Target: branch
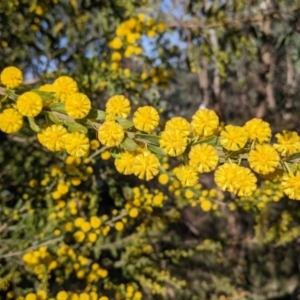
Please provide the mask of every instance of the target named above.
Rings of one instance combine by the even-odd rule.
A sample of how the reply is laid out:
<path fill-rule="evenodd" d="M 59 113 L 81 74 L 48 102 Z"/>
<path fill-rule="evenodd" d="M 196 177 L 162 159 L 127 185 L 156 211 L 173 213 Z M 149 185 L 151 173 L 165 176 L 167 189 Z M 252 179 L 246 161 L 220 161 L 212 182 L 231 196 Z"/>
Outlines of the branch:
<path fill-rule="evenodd" d="M 281 18 L 283 14 L 287 15 L 291 15 L 293 16 L 295 11 L 299 10 L 300 6 L 300 5 L 287 12 L 283 12 L 279 10 L 274 10 L 266 12 L 265 13 L 256 15 L 252 17 L 248 17 L 246 18 L 244 17 L 231 20 L 225 20 L 221 22 L 217 22 L 208 24 L 198 23 L 184 22 L 180 23 L 176 22 L 168 23 L 165 25 L 170 28 L 174 28 L 179 27 L 179 28 L 200 29 L 211 29 L 220 27 L 238 25 L 244 23 L 254 23 L 263 21 L 266 17 L 279 15 Z"/>
<path fill-rule="evenodd" d="M 13 252 L 11 252 L 7 254 L 0 256 L 0 259 L 11 258 L 9 257 L 19 256 L 25 253 L 43 246 L 46 246 L 54 244 L 63 240 L 64 237 L 62 236 L 57 238 L 49 240 L 40 244 L 35 245 L 30 247 L 25 250 Z"/>

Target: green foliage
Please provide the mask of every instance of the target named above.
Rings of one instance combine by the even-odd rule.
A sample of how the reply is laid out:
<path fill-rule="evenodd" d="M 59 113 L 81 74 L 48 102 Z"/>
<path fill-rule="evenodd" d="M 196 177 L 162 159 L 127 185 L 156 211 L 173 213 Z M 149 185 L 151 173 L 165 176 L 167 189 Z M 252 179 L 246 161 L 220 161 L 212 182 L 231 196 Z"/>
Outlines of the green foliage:
<path fill-rule="evenodd" d="M 128 134 L 119 148 L 134 152 L 142 142 L 163 161 L 161 173 L 167 183 L 161 177 L 146 184 L 131 176 L 126 177 L 116 172 L 112 159 L 119 156 L 118 148 L 108 151 L 91 135 L 89 156 L 77 160 L 63 153 L 53 154 L 41 146 L 28 128 L 37 133 L 49 123 L 62 124 L 71 132 L 88 133 L 87 128 L 95 128 L 108 117 L 103 106 L 109 96 L 123 93 L 135 105 L 153 105 L 162 113 L 161 128 L 169 116 L 180 115 L 189 118 L 199 106 L 215 108 L 222 120 L 242 124 L 251 117 L 263 117 L 270 122 L 276 132 L 283 129 L 298 130 L 299 87 L 298 82 L 300 69 L 299 4 L 295 1 L 184 1 L 176 7 L 178 1 L 170 1 L 171 8 L 164 10 L 161 1 L 115 1 L 13 0 L 0 3 L 0 70 L 13 64 L 24 70 L 25 82 L 22 91 L 32 89 L 46 103 L 54 97 L 53 91 L 43 91 L 36 88 L 51 82 L 61 75 L 71 76 L 79 85 L 79 89 L 88 95 L 94 107 L 85 118 L 74 121 L 67 118 L 64 103 L 54 102 L 47 106 L 41 118 L 27 118 L 25 128 L 16 135 L 0 135 L 0 299 L 64 299 L 58 292 L 67 291 L 70 299 L 114 299 L 219 299 L 267 299 L 292 293 L 298 281 L 299 202 L 286 199 L 279 189 L 277 180 L 259 182 L 259 187 L 253 196 L 238 198 L 216 189 L 210 176 L 201 176 L 201 183 L 194 188 L 183 187 L 171 174 L 170 167 L 176 167 L 179 162 L 172 159 L 167 162 L 165 153 L 159 147 L 159 136 L 140 133 L 130 135 L 133 122 L 118 116 L 117 121 Z M 131 22 L 143 19 L 141 29 L 136 25 L 125 35 L 121 35 L 122 46 L 119 50 L 110 45 L 120 28 Z M 0 110 L 7 106 L 8 100 L 18 98 L 14 91 L 9 89 L 7 97 L 1 88 Z M 204 143 L 220 146 L 216 137 L 203 140 L 192 140 L 193 145 Z M 298 170 L 299 152 L 289 158 L 296 164 L 286 166 Z M 132 33 L 141 35 L 133 44 L 127 41 Z M 127 54 L 132 45 L 140 54 Z M 115 52 L 120 54 L 121 60 L 112 59 Z M 235 153 L 242 161 L 244 153 Z"/>

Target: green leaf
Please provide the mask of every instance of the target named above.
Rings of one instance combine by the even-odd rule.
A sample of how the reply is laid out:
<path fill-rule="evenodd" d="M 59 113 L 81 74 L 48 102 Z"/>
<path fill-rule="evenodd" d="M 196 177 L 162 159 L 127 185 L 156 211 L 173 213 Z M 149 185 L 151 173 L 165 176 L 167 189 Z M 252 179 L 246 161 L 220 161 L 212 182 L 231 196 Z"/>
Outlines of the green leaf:
<path fill-rule="evenodd" d="M 77 121 L 77 122 L 85 126 L 88 126 L 94 128 L 95 128 L 96 126 L 97 130 L 100 125 L 100 124 L 93 123 L 92 121 L 86 118 L 78 120 Z"/>
<path fill-rule="evenodd" d="M 57 103 L 53 103 L 49 105 L 49 106 L 51 110 L 66 114 L 65 108 L 65 104 L 61 102 L 55 102 Z"/>
<path fill-rule="evenodd" d="M 116 159 L 117 158 L 118 158 L 120 152 L 118 148 L 112 148 L 110 151 L 111 156 Z"/>
<path fill-rule="evenodd" d="M 106 117 L 106 113 L 104 111 L 93 109 L 92 108 L 86 118 L 98 120 L 105 120 Z"/>
<path fill-rule="evenodd" d="M 48 101 L 53 99 L 54 97 L 54 92 L 51 92 L 43 91 L 35 89 L 36 90 L 33 90 L 31 91 L 37 94 L 41 97 L 43 101 Z"/>
<path fill-rule="evenodd" d="M 32 117 L 28 117 L 29 124 L 32 130 L 38 133 L 42 130 L 41 129 L 35 122 L 35 119 Z"/>
<path fill-rule="evenodd" d="M 84 126 L 74 121 L 64 121 L 65 126 L 66 125 L 69 132 L 80 132 L 86 134 L 88 131 L 88 129 Z"/>
<path fill-rule="evenodd" d="M 49 119 L 50 120 L 55 124 L 59 125 L 63 124 L 63 121 L 58 118 L 57 116 L 50 112 L 46 111 L 44 113 Z"/>
<path fill-rule="evenodd" d="M 290 156 L 289 160 L 293 160 L 298 159 L 300 158 L 300 152 L 298 152 Z"/>
<path fill-rule="evenodd" d="M 134 126 L 133 122 L 127 119 L 120 117 L 116 117 L 116 119 L 121 126 L 125 129 L 126 129 L 130 128 Z"/>
<path fill-rule="evenodd" d="M 152 145 L 148 145 L 149 150 L 154 153 L 160 156 L 166 156 L 166 153 L 159 147 Z"/>
<path fill-rule="evenodd" d="M 122 142 L 120 146 L 121 146 L 125 149 L 129 151 L 135 151 L 138 147 L 138 145 L 131 139 L 127 137 L 126 137 L 124 141 Z"/>
<path fill-rule="evenodd" d="M 217 136 L 213 136 L 211 137 L 200 140 L 199 140 L 191 144 L 193 145 L 202 144 L 204 143 L 212 145 L 215 145 L 217 143 L 218 139 L 218 137 Z"/>
<path fill-rule="evenodd" d="M 155 145 L 159 145 L 160 136 L 159 138 L 159 136 L 144 134 L 137 133 L 135 137 L 147 141 L 147 143 L 150 143 Z"/>

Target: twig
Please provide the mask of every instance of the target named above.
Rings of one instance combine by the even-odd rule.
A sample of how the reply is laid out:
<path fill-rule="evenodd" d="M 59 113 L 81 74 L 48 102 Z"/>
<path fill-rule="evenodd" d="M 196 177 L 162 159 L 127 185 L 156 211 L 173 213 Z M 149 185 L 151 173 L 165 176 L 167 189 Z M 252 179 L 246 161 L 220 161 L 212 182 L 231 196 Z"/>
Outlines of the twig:
<path fill-rule="evenodd" d="M 57 238 L 49 240 L 40 244 L 35 245 L 30 247 L 25 250 L 13 252 L 0 256 L 0 259 L 8 258 L 16 256 L 19 256 L 25 253 L 43 246 L 46 246 L 54 244 L 63 240 L 64 237 L 62 236 Z"/>

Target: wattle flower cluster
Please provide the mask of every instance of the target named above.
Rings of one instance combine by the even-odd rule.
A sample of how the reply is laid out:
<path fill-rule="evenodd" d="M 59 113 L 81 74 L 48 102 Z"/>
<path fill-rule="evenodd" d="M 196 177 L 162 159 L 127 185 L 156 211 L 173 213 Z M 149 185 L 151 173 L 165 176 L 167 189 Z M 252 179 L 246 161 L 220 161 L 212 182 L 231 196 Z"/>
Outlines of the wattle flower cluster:
<path fill-rule="evenodd" d="M 256 118 L 249 121 L 243 126 L 227 125 L 220 129 L 219 119 L 214 111 L 207 109 L 199 109 L 192 117 L 191 122 L 181 117 L 175 117 L 166 122 L 164 130 L 160 131 L 160 115 L 154 106 L 140 106 L 130 118 L 131 110 L 130 101 L 123 95 L 112 96 L 107 102 L 105 111 L 93 109 L 89 98 L 78 91 L 77 83 L 69 76 L 61 76 L 51 84 L 44 85 L 38 90 L 31 91 L 18 95 L 9 89 L 21 84 L 22 74 L 17 68 L 8 67 L 1 74 L 1 80 L 8 92 L 0 113 L 0 130 L 9 133 L 16 133 L 22 128 L 24 116 L 28 118 L 31 128 L 37 132 L 38 141 L 50 151 L 66 151 L 70 156 L 81 157 L 92 155 L 91 150 L 100 153 L 110 150 L 117 171 L 125 175 L 134 175 L 143 180 L 151 180 L 160 173 L 160 180 L 164 181 L 163 157 L 177 157 L 180 163 L 172 172 L 184 187 L 192 187 L 198 183 L 200 174 L 214 171 L 215 184 L 222 190 L 241 196 L 249 196 L 256 190 L 257 176 L 270 178 L 281 171 L 281 189 L 291 199 L 300 200 L 300 173 L 297 168 L 296 159 L 300 149 L 300 138 L 297 132 L 284 131 L 275 135 L 277 139 L 275 144 L 270 143 L 272 134 L 270 126 L 267 122 Z M 90 149 L 89 131 L 95 133 L 99 141 L 97 146 Z M 46 127 L 38 125 L 42 116 L 46 118 Z"/>

